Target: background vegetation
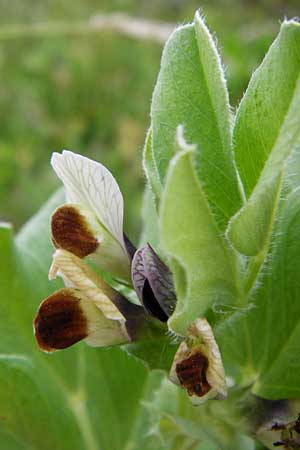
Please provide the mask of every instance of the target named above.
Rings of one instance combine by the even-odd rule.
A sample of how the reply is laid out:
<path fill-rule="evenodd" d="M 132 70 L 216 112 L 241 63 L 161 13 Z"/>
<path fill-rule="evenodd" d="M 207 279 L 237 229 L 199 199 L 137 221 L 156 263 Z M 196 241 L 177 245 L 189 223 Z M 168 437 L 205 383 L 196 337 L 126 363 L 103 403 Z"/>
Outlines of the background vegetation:
<path fill-rule="evenodd" d="M 76 26 L 79 22 L 86 23 L 98 13 L 121 12 L 146 19 L 180 23 L 192 20 L 196 8 L 201 7 L 207 18 L 209 27 L 216 32 L 223 59 L 228 67 L 227 74 L 232 105 L 236 105 L 247 84 L 250 74 L 262 58 L 278 30 L 278 21 L 285 16 L 292 17 L 299 13 L 298 0 L 263 0 L 259 1 L 215 0 L 198 1 L 192 0 L 115 0 L 87 1 L 81 0 L 9 1 L 1 0 L 0 5 L 0 69 L 1 73 L 0 100 L 1 129 L 0 136 L 0 219 L 11 221 L 17 229 L 30 217 L 59 185 L 49 166 L 49 159 L 52 152 L 67 148 L 101 161 L 110 168 L 118 180 L 124 193 L 126 205 L 126 229 L 133 236 L 137 236 L 139 228 L 139 213 L 144 181 L 140 162 L 145 133 L 149 122 L 149 111 L 151 94 L 159 68 L 162 44 L 124 36 L 112 31 L 101 31 L 97 33 L 77 33 Z M 71 32 L 58 34 L 44 33 L 30 36 L 30 27 L 35 23 L 64 22 Z M 18 33 L 19 25 L 28 26 L 27 33 Z"/>

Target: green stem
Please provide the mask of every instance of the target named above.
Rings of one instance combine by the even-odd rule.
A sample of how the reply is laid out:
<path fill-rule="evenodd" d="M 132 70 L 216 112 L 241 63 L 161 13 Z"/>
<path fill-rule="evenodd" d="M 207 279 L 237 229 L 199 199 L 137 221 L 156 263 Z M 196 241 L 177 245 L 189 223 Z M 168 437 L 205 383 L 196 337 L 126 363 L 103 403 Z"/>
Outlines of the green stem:
<path fill-rule="evenodd" d="M 79 350 L 77 372 L 78 375 L 77 380 L 77 389 L 73 392 L 67 394 L 68 403 L 73 413 L 87 450 L 100 450 L 100 445 L 97 441 L 97 438 L 94 432 L 92 425 L 91 420 L 88 409 L 87 402 L 87 395 L 85 387 L 86 385 L 86 361 L 85 357 L 84 348 L 81 346 Z"/>
<path fill-rule="evenodd" d="M 133 18 L 128 15 L 115 13 L 111 14 L 100 14 L 93 17 L 89 20 L 83 21 L 76 21 L 45 22 L 25 24 L 6 25 L 0 26 L 0 40 L 5 40 L 21 38 L 32 38 L 66 36 L 79 36 L 99 33 L 105 30 L 116 32 L 122 35 L 126 35 L 137 39 L 148 40 L 159 43 L 164 43 L 169 36 L 175 25 L 168 23 Z"/>
<path fill-rule="evenodd" d="M 78 427 L 80 431 L 87 450 L 99 450 L 100 448 L 93 430 L 87 408 L 87 404 L 84 392 L 83 391 L 79 391 L 68 397 L 69 405 L 75 417 Z"/>

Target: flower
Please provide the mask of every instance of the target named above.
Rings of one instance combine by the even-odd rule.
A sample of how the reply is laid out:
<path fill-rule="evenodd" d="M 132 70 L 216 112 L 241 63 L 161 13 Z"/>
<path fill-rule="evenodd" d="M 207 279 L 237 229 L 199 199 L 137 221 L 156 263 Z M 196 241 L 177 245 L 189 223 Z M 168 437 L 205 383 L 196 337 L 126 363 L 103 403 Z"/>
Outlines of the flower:
<path fill-rule="evenodd" d="M 45 351 L 50 352 L 68 347 L 81 340 L 85 340 L 91 346 L 108 346 L 122 344 L 152 334 L 154 327 L 147 318 L 144 309 L 140 306 L 131 303 L 119 293 L 112 288 L 97 275 L 83 260 L 68 251 L 59 249 L 53 254 L 53 261 L 49 274 L 50 280 L 58 276 L 62 277 L 67 288 L 60 289 L 44 300 L 41 304 L 34 322 L 35 335 L 40 348 Z"/>
<path fill-rule="evenodd" d="M 214 337 L 212 329 L 207 320 L 203 318 L 199 318 L 189 326 L 187 334 L 187 339 L 181 343 L 174 358 L 169 377 L 174 383 L 182 386 L 187 392 L 193 404 L 198 405 L 209 399 L 217 397 L 222 398 L 226 397 L 227 393 L 225 374 L 219 349 Z"/>
<path fill-rule="evenodd" d="M 62 154 L 54 153 L 51 160 L 54 171 L 64 184 L 66 196 L 66 203 L 58 208 L 52 216 L 51 224 L 52 240 L 56 248 L 67 250 L 81 258 L 89 256 L 103 269 L 110 272 L 113 276 L 130 282 L 130 256 L 127 251 L 131 246 L 129 240 L 123 236 L 123 213 L 124 207 L 122 194 L 116 181 L 110 172 L 101 164 L 69 151 L 63 151 Z"/>

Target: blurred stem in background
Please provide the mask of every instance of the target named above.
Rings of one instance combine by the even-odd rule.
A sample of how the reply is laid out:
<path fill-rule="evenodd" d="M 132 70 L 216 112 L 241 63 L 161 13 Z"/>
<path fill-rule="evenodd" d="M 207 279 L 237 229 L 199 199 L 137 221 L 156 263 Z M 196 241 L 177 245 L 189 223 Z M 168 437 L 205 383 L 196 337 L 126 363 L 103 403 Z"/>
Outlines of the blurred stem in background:
<path fill-rule="evenodd" d="M 217 0 L 200 2 L 192 0 L 145 1 L 130 0 L 74 1 L 46 1 L 39 3 L 33 0 L 0 2 L 0 69 L 1 73 L 0 100 L 1 129 L 0 136 L 0 219 L 11 220 L 18 229 L 58 186 L 48 164 L 52 151 L 68 148 L 102 162 L 114 173 L 124 193 L 126 206 L 125 229 L 136 241 L 139 230 L 139 210 L 142 198 L 143 176 L 140 166 L 141 152 L 149 119 L 149 106 L 152 91 L 159 68 L 161 49 L 174 24 L 191 20 L 195 10 L 200 7 L 208 18 L 210 27 L 216 31 L 223 58 L 230 68 L 227 72 L 232 105 L 236 105 L 247 84 L 250 72 L 262 58 L 278 28 L 278 18 L 296 16 L 298 1 L 259 1 Z"/>
<path fill-rule="evenodd" d="M 98 14 L 87 21 L 75 22 L 50 22 L 21 25 L 14 25 L 2 26 L 0 30 L 0 40 L 10 39 L 34 37 L 40 38 L 45 36 L 50 37 L 56 37 L 60 35 L 64 36 L 69 35 L 73 36 L 84 35 L 102 32 L 104 30 L 112 31 L 139 39 L 146 39 L 163 44 L 167 39 L 174 28 L 175 24 L 161 22 L 149 21 L 142 19 L 131 18 L 129 15 L 115 13 L 113 14 Z"/>

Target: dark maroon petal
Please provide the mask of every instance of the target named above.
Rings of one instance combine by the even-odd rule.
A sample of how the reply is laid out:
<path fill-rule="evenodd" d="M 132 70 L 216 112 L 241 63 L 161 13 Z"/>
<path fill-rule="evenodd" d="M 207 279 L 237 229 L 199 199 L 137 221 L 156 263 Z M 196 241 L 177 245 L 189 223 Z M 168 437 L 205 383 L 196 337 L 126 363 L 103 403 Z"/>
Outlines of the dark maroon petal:
<path fill-rule="evenodd" d="M 44 300 L 41 304 L 34 320 L 35 337 L 41 349 L 48 352 L 66 348 L 74 344 L 88 336 L 88 327 L 86 318 L 80 305 L 79 298 L 76 297 L 76 291 L 71 289 L 64 288 L 54 293 Z"/>
<path fill-rule="evenodd" d="M 90 230 L 89 225 L 85 218 L 80 212 L 78 208 L 73 205 L 66 204 L 57 208 L 53 214 L 51 220 L 51 225 L 52 241 L 56 248 L 64 249 L 72 253 L 81 258 L 82 258 L 95 252 L 99 244 L 99 243 L 91 230 Z"/>
<path fill-rule="evenodd" d="M 211 390 L 211 387 L 207 380 L 206 376 L 208 365 L 208 360 L 206 356 L 198 352 L 181 361 L 181 362 L 176 364 L 176 373 L 178 377 L 180 383 L 187 391 L 190 396 L 195 395 L 201 397 Z"/>

